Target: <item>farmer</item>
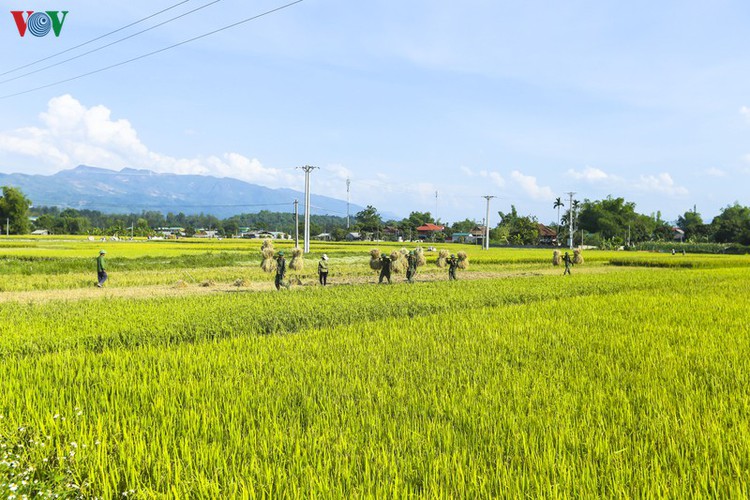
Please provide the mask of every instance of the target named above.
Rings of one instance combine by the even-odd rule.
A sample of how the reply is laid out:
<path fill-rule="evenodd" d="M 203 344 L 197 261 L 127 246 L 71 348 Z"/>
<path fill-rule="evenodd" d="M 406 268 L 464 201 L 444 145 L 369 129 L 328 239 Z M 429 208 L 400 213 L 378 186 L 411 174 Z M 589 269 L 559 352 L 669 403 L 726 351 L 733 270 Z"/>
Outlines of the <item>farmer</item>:
<path fill-rule="evenodd" d="M 391 282 L 391 258 L 387 255 L 383 254 L 381 257 L 381 270 L 378 284 L 383 283 L 384 278 L 387 279 L 388 284 L 392 283 Z"/>
<path fill-rule="evenodd" d="M 275 286 L 277 290 L 280 290 L 280 287 L 283 286 L 289 290 L 289 284 L 283 281 L 285 276 L 286 270 L 286 263 L 283 251 L 279 251 L 277 258 L 277 266 L 275 280 Z"/>
<path fill-rule="evenodd" d="M 565 252 L 565 253 L 562 260 L 565 264 L 565 266 L 564 275 L 568 274 L 569 275 L 571 274 L 570 267 L 573 262 L 568 252 Z"/>
<path fill-rule="evenodd" d="M 458 261 L 455 255 L 451 254 L 448 260 L 447 259 L 449 280 L 456 280 L 456 271 L 458 267 Z"/>
<path fill-rule="evenodd" d="M 326 286 L 327 282 L 327 278 L 328 272 L 327 262 L 328 258 L 326 254 L 323 254 L 320 261 L 319 260 L 318 267 L 319 281 L 322 286 Z"/>
<path fill-rule="evenodd" d="M 413 283 L 414 279 L 417 269 L 417 257 L 414 251 L 410 251 L 407 258 L 407 263 L 406 278 L 408 283 Z"/>
<path fill-rule="evenodd" d="M 106 253 L 106 251 L 102 249 L 99 253 L 99 255 L 96 260 L 97 260 L 97 273 L 98 281 L 96 286 L 100 288 L 102 287 L 104 283 L 108 278 L 106 270 L 104 257 Z"/>

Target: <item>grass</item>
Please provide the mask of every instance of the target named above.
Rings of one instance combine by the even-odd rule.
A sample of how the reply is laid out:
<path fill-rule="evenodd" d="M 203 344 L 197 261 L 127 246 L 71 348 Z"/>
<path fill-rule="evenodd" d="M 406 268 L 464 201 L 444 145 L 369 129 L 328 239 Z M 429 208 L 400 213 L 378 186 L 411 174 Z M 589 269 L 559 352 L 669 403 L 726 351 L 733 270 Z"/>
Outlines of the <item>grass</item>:
<path fill-rule="evenodd" d="M 0 303 L 0 494 L 92 498 L 418 497 L 431 498 L 543 497 L 747 497 L 750 492 L 750 331 L 746 300 L 750 266 L 734 257 L 700 257 L 700 267 L 643 267 L 653 257 L 633 252 L 636 267 L 609 265 L 619 254 L 586 252 L 586 264 L 570 277 L 526 273 L 538 258 L 551 268 L 551 251 L 495 251 L 472 255 L 472 272 L 509 268 L 520 272 L 499 278 L 384 286 L 303 287 L 289 293 L 253 291 L 138 299 L 116 297 L 69 301 L 61 289 L 59 299 L 41 303 Z M 326 247 L 331 263 L 346 271 L 367 267 L 369 246 Z M 209 267 L 190 270 L 197 275 L 221 269 Z M 268 278 L 247 272 L 251 280 Z"/>

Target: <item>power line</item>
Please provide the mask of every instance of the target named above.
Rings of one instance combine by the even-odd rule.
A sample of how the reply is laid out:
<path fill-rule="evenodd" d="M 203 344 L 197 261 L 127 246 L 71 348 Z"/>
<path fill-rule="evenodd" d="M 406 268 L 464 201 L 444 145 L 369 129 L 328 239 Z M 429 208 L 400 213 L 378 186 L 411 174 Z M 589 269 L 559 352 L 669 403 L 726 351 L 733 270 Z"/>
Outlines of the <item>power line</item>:
<path fill-rule="evenodd" d="M 81 58 L 85 56 L 99 51 L 135 37 L 189 15 L 222 1 L 223 0 L 213 0 L 213 1 L 189 11 L 169 19 L 150 27 L 107 44 L 93 49 L 78 55 L 44 67 L 4 80 L 0 80 L 0 84 L 2 84 L 17 80 L 26 76 L 32 75 L 77 59 Z"/>
<path fill-rule="evenodd" d="M 30 89 L 20 92 L 0 96 L 0 99 L 5 99 L 25 94 L 66 83 L 124 65 L 186 44 L 215 34 L 235 27 L 282 10 L 305 1 L 303 0 L 297 0 L 231 24 L 223 27 L 163 48 L 114 64 L 73 77 Z"/>
<path fill-rule="evenodd" d="M 178 3 L 122 27 L 100 36 L 87 41 L 75 46 L 51 55 L 1 73 L 0 76 L 3 76 L 42 62 L 84 46 L 104 38 L 138 24 L 142 22 L 157 16 L 190 1 L 191 0 L 184 0 Z"/>

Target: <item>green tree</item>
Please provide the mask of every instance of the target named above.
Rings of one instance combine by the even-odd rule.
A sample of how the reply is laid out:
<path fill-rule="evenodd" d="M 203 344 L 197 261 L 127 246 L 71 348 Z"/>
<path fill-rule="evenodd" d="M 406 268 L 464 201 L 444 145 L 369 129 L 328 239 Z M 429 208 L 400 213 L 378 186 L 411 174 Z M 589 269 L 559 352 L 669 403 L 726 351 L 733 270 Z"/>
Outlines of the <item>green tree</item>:
<path fill-rule="evenodd" d="M 382 225 L 382 219 L 376 208 L 370 205 L 367 206 L 367 207 L 355 215 L 355 219 L 361 230 L 369 232 L 376 232 Z"/>
<path fill-rule="evenodd" d="M 331 236 L 333 240 L 338 241 L 342 241 L 346 238 L 347 230 L 343 228 L 334 228 L 331 232 Z"/>
<path fill-rule="evenodd" d="M 678 217 L 676 226 L 684 231 L 686 240 L 697 240 L 707 238 L 709 231 L 709 226 L 704 223 L 700 214 L 694 210 L 692 211 L 688 211 Z"/>
<path fill-rule="evenodd" d="M 558 239 L 558 243 L 559 241 L 560 225 L 561 221 L 560 210 L 565 206 L 560 197 L 557 197 L 553 205 L 553 208 L 556 208 L 558 212 L 557 227 Z"/>
<path fill-rule="evenodd" d="M 37 218 L 34 222 L 34 229 L 46 229 L 52 233 L 54 230 L 56 222 L 56 217 L 50 214 L 44 214 L 37 217 Z"/>
<path fill-rule="evenodd" d="M 0 219 L 4 225 L 8 220 L 9 224 L 8 231 L 13 234 L 25 234 L 29 233 L 30 227 L 30 222 L 28 217 L 28 213 L 31 202 L 19 189 L 3 185 L 2 189 L 3 195 L 0 199 Z"/>
<path fill-rule="evenodd" d="M 736 203 L 723 209 L 721 213 L 713 219 L 711 225 L 714 240 L 719 243 L 739 243 L 745 245 L 750 245 L 750 208 L 742 206 Z"/>
<path fill-rule="evenodd" d="M 450 227 L 451 232 L 457 232 L 466 233 L 470 232 L 473 228 L 477 226 L 476 222 L 467 218 L 466 220 L 454 222 Z"/>
<path fill-rule="evenodd" d="M 520 216 L 517 212 L 515 206 L 511 205 L 511 211 L 507 213 L 497 212 L 501 219 L 501 221 L 498 226 L 503 229 L 495 234 L 505 238 L 505 242 L 512 245 L 534 245 L 538 243 L 539 236 L 537 219 L 533 216 Z"/>

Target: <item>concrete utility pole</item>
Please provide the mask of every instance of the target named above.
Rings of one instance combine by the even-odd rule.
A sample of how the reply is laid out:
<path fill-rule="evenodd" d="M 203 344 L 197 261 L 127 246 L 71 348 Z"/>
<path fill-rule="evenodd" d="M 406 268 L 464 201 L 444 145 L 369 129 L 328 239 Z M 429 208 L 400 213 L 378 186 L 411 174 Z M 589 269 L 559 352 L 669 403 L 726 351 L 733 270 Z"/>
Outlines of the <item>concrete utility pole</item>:
<path fill-rule="evenodd" d="M 350 227 L 350 179 L 348 178 L 346 179 L 347 197 L 347 216 L 346 225 L 347 229 L 351 228 Z"/>
<path fill-rule="evenodd" d="M 435 191 L 436 208 L 434 218 L 436 224 L 437 224 L 438 218 L 438 191 Z"/>
<path fill-rule="evenodd" d="M 573 248 L 573 220 L 574 216 L 573 207 L 573 196 L 577 193 L 573 192 L 568 192 L 569 198 L 569 249 L 572 250 Z"/>
<path fill-rule="evenodd" d="M 484 249 L 489 249 L 489 239 L 490 237 L 489 232 L 490 224 L 489 220 L 490 206 L 490 200 L 496 197 L 491 195 L 486 195 L 482 197 L 486 199 L 486 210 L 485 225 L 486 229 L 485 232 L 484 245 Z"/>
<path fill-rule="evenodd" d="M 310 216 L 310 172 L 318 167 L 307 165 L 300 167 L 296 167 L 302 169 L 305 173 L 305 208 L 304 231 L 304 246 L 303 253 L 309 253 L 310 249 L 310 236 L 309 232 Z"/>
<path fill-rule="evenodd" d="M 296 198 L 294 201 L 295 227 L 295 248 L 299 247 L 298 246 L 299 234 L 298 208 L 298 201 Z"/>

